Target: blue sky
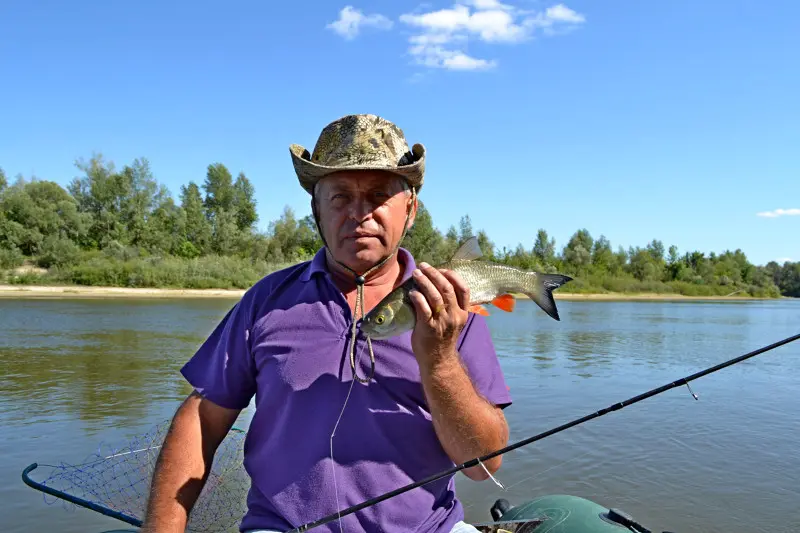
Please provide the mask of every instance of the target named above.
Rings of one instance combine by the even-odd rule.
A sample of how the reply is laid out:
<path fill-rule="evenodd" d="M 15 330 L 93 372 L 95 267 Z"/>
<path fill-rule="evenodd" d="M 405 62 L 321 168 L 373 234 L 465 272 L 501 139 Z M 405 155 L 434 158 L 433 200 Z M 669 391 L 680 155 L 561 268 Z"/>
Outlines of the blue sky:
<path fill-rule="evenodd" d="M 289 204 L 301 215 L 308 214 L 308 198 L 294 177 L 287 146 L 295 141 L 311 149 L 322 126 L 347 113 L 371 112 L 399 123 L 411 143 L 423 142 L 428 150 L 427 182 L 421 194 L 442 231 L 469 212 L 475 228 L 485 228 L 498 246 L 532 245 L 538 227 L 547 229 L 561 247 L 579 227 L 609 238 L 613 246 L 643 245 L 655 237 L 682 250 L 722 251 L 739 247 L 756 263 L 785 258 L 800 260 L 800 90 L 798 2 L 715 1 L 589 1 L 473 0 L 461 2 L 308 1 L 293 7 L 287 2 L 73 2 L 5 0 L 0 8 L 0 165 L 11 178 L 19 173 L 65 184 L 78 174 L 73 162 L 99 152 L 120 166 L 138 157 L 148 157 L 156 177 L 176 194 L 189 179 L 201 183 L 208 163 L 223 162 L 235 173 L 243 170 L 254 183 L 263 228 Z"/>

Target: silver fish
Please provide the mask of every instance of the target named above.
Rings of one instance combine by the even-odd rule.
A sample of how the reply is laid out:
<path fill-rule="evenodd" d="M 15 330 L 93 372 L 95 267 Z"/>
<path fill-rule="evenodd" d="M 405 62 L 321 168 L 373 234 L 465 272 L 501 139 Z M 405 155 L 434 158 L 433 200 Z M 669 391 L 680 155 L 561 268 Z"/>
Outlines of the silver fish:
<path fill-rule="evenodd" d="M 509 266 L 478 259 L 483 255 L 476 237 L 471 237 L 456 252 L 451 260 L 436 267 L 457 272 L 464 280 L 470 291 L 470 304 L 469 311 L 480 314 L 489 315 L 483 305 L 490 303 L 502 310 L 510 312 L 514 309 L 515 299 L 512 293 L 523 293 L 538 304 L 548 315 L 556 320 L 561 320 L 551 292 L 572 280 L 569 276 L 557 274 L 546 274 L 522 270 Z M 384 339 L 401 334 L 414 328 L 416 323 L 416 315 L 413 303 L 409 297 L 409 292 L 416 287 L 416 283 L 412 277 L 395 289 L 377 304 L 364 318 L 361 325 L 361 332 L 373 339 Z"/>

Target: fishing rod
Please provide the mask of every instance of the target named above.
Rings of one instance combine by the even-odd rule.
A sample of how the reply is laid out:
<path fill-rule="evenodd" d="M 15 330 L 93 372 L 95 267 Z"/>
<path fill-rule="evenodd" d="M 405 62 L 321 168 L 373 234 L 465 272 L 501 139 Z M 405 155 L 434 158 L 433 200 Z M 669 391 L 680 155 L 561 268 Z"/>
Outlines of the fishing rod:
<path fill-rule="evenodd" d="M 633 404 L 676 387 L 686 385 L 695 400 L 700 400 L 689 386 L 689 382 L 750 358 L 761 354 L 800 339 L 800 333 L 756 350 L 750 352 L 638 395 L 557 427 L 520 441 L 501 449 L 478 458 L 473 459 L 444 471 L 397 489 L 317 520 L 294 528 L 285 533 L 299 533 L 328 523 L 411 490 L 454 474 L 462 470 L 473 467 L 493 458 L 578 425 Z"/>

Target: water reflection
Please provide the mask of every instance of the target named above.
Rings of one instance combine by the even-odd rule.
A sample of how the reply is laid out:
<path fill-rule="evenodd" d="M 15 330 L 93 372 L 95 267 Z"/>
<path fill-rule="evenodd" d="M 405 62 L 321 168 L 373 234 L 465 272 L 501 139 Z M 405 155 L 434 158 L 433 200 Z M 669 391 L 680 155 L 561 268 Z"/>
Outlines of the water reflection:
<path fill-rule="evenodd" d="M 176 359 L 172 361 L 161 359 L 159 352 L 146 349 L 135 355 L 127 350 L 117 351 L 114 344 L 98 344 L 77 351 L 71 347 L 0 349 L 0 359 L 7 375 L 0 382 L 0 396 L 7 423 L 23 420 L 30 416 L 57 415 L 74 417 L 87 423 L 90 428 L 95 425 L 103 425 L 106 418 L 115 418 L 120 423 L 128 423 L 144 416 L 153 401 L 163 396 L 166 389 L 176 391 L 176 374 L 180 361 Z"/>
<path fill-rule="evenodd" d="M 179 373 L 179 369 L 202 341 L 229 304 L 223 301 L 209 314 L 207 305 L 200 305 L 197 313 L 183 311 L 183 315 L 174 314 L 174 302 L 117 302 L 113 305 L 91 301 L 41 302 L 13 302 L 0 302 L 0 311 L 15 303 L 20 307 L 1 315 L 5 333 L 0 338 L 0 365 L 4 370 L 0 383 L 0 410 L 6 424 L 43 417 L 74 418 L 91 434 L 111 424 L 127 425 L 135 423 L 148 415 L 154 407 L 164 401 L 177 402 L 191 391 Z M 45 326 L 43 316 L 51 315 Z"/>
<path fill-rule="evenodd" d="M 533 334 L 533 351 L 537 360 L 546 361 L 554 360 L 554 354 L 556 350 L 556 334 L 551 331 L 541 331 Z"/>

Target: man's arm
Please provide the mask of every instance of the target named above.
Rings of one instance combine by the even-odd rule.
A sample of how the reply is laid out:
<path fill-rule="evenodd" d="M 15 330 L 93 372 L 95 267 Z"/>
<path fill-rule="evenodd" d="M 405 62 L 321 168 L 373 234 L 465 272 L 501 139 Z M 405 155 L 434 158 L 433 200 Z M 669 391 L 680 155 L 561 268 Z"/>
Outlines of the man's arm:
<path fill-rule="evenodd" d="M 478 393 L 464 367 L 456 349 L 458 338 L 468 319 L 469 289 L 457 274 L 447 271 L 440 271 L 422 263 L 421 270 L 414 274 L 419 291 L 412 291 L 410 296 L 416 308 L 417 322 L 412 338 L 412 347 L 419 363 L 423 387 L 432 415 L 433 424 L 444 449 L 455 463 L 459 464 L 502 448 L 508 443 L 509 431 L 502 410 L 489 402 Z M 463 471 L 474 481 L 488 478 L 486 471 L 479 465 Z M 502 462 L 502 455 L 483 463 L 489 473 L 497 472 Z"/>
<path fill-rule="evenodd" d="M 501 409 L 491 404 L 479 395 L 464 368 L 457 353 L 453 352 L 442 356 L 438 365 L 421 370 L 422 382 L 436 432 L 444 448 L 454 463 L 459 464 L 502 448 L 508 443 L 508 427 Z M 486 471 L 479 465 L 462 471 L 472 480 L 483 480 L 488 478 Z M 500 468 L 503 456 L 497 456 L 483 463 L 492 474 Z"/>
<path fill-rule="evenodd" d="M 177 410 L 159 455 L 152 481 L 146 515 L 141 533 L 184 533 L 189 514 L 206 481 L 216 450 L 233 425 L 240 411 L 221 407 L 193 392 Z"/>

